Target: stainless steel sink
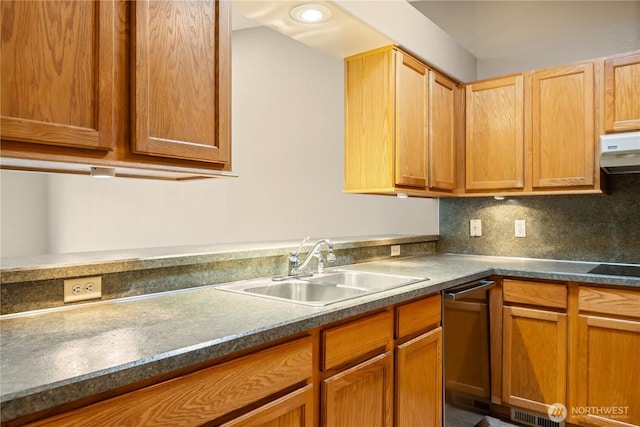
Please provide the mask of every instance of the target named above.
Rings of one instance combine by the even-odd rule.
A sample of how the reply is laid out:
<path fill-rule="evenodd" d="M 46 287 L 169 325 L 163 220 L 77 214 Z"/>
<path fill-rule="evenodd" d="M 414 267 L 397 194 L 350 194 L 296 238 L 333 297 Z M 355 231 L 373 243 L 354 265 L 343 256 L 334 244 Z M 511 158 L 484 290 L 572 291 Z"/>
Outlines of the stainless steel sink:
<path fill-rule="evenodd" d="M 346 270 L 342 271 L 328 272 L 327 273 L 307 279 L 311 283 L 329 283 L 344 286 L 354 287 L 364 289 L 368 291 L 377 291 L 386 290 L 425 280 L 425 279 L 416 277 L 376 273 L 351 270 Z"/>
<path fill-rule="evenodd" d="M 218 289 L 243 294 L 313 306 L 322 306 L 414 283 L 428 279 L 406 276 L 343 270 L 344 271 L 331 271 L 311 277 L 305 278 L 292 277 L 284 280 L 280 277 L 276 282 L 270 278 L 256 279 L 231 283 L 219 286 Z"/>
<path fill-rule="evenodd" d="M 324 303 L 347 299 L 365 293 L 367 290 L 351 287 L 338 286 L 334 284 L 314 283 L 307 281 L 288 281 L 277 283 L 272 282 L 266 286 L 258 286 L 250 288 L 245 288 L 244 292 L 251 294 L 256 294 L 299 302 L 312 303 Z"/>

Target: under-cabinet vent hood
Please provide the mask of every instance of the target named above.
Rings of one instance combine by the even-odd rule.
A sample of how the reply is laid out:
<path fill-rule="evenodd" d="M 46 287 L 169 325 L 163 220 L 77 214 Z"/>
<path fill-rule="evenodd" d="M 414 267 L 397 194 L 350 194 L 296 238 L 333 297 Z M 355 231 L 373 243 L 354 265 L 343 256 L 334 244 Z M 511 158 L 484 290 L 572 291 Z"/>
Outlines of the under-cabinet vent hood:
<path fill-rule="evenodd" d="M 625 133 L 604 135 L 600 136 L 601 148 L 601 152 L 600 165 L 605 173 L 612 174 L 640 173 L 640 132 L 629 132 Z"/>

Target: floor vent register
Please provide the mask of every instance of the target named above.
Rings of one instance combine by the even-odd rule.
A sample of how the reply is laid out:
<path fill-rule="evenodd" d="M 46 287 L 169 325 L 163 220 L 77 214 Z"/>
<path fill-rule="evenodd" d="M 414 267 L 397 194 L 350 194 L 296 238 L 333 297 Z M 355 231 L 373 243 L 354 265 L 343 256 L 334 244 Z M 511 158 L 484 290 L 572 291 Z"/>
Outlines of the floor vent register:
<path fill-rule="evenodd" d="M 565 427 L 565 422 L 561 421 L 557 422 L 552 420 L 547 416 L 540 415 L 536 413 L 529 412 L 519 409 L 511 408 L 510 413 L 510 420 L 518 423 L 533 427 Z"/>

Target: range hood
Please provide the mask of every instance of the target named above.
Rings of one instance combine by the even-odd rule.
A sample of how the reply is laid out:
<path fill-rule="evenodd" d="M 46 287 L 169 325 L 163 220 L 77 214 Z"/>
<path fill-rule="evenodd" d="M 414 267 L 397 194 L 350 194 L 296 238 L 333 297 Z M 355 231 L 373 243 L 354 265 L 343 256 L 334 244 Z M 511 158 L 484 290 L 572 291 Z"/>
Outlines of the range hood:
<path fill-rule="evenodd" d="M 624 133 L 604 135 L 600 136 L 601 150 L 600 167 L 605 173 L 610 174 L 640 173 L 640 132 L 628 132 Z"/>

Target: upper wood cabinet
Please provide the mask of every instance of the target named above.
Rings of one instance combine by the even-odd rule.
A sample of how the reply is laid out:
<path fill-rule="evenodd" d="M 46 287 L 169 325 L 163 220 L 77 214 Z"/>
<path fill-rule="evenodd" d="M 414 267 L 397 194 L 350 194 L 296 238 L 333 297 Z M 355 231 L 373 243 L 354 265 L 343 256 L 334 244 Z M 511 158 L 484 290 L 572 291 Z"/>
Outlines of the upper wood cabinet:
<path fill-rule="evenodd" d="M 116 26 L 115 5 L 114 1 L 1 1 L 0 6 L 2 21 L 1 71 L 1 138 L 33 144 L 43 144 L 101 150 L 112 150 L 115 146 L 116 117 L 114 113 L 115 87 L 114 41 L 117 35 Z"/>
<path fill-rule="evenodd" d="M 631 53 L 614 56 L 606 59 L 604 63 L 605 80 L 604 84 L 605 96 L 605 132 L 640 130 L 640 50 Z"/>
<path fill-rule="evenodd" d="M 426 66 L 404 52 L 394 51 L 396 67 L 395 92 L 395 115 L 394 119 L 395 139 L 395 184 L 420 188 L 427 188 L 428 176 L 428 136 L 427 132 L 428 120 L 427 111 L 429 79 L 429 71 Z"/>
<path fill-rule="evenodd" d="M 388 194 L 406 193 L 417 196 L 576 194 L 600 194 L 599 151 L 598 136 L 604 132 L 640 129 L 640 51 L 470 83 L 464 86 L 464 101 L 457 100 L 462 92 L 456 84 L 395 47 L 388 47 L 346 59 L 345 154 L 345 190 L 349 192 Z M 428 87 L 425 91 L 425 75 L 428 75 Z"/>
<path fill-rule="evenodd" d="M 231 167 L 230 126 L 230 2 L 209 0 L 200 2 L 168 1 L 6 1 L 2 1 L 2 168 L 87 173 L 91 166 L 116 167 L 118 175 L 170 179 L 184 179 L 207 176 L 229 176 Z"/>
<path fill-rule="evenodd" d="M 390 46 L 347 58 L 345 64 L 345 192 L 392 194 L 407 192 L 411 194 L 424 195 L 441 192 L 451 192 L 455 186 L 455 95 L 456 85 L 443 76 L 436 74 L 424 64 L 396 47 Z"/>
<path fill-rule="evenodd" d="M 594 185 L 596 172 L 595 165 L 596 147 L 594 97 L 594 61 L 584 63 L 534 71 L 526 74 L 527 82 L 525 97 L 526 108 L 532 109 L 526 114 L 525 129 L 532 154 L 530 160 L 531 164 L 532 186 L 534 190 L 551 187 L 581 187 Z"/>
<path fill-rule="evenodd" d="M 466 190 L 497 190 L 520 189 L 524 188 L 524 143 L 523 120 L 523 77 L 519 75 L 468 84 L 466 90 Z"/>
<path fill-rule="evenodd" d="M 454 82 L 437 72 L 429 70 L 429 119 L 428 123 L 429 145 L 429 162 L 428 166 L 429 176 L 429 188 L 433 190 L 442 190 L 451 191 L 456 188 L 456 140 L 458 133 L 456 129 L 458 117 L 462 112 L 458 111 L 457 93 L 460 89 Z"/>
<path fill-rule="evenodd" d="M 531 71 L 520 75 L 503 77 L 466 85 L 466 124 L 465 169 L 467 194 L 518 194 L 590 192 L 600 192 L 597 156 L 596 96 L 596 61 Z"/>
<path fill-rule="evenodd" d="M 229 126 L 230 120 L 228 84 L 219 84 L 229 79 L 228 67 L 222 66 L 230 60 L 228 34 L 220 30 L 220 2 L 150 1 L 137 1 L 134 6 L 133 31 L 135 65 L 132 69 L 133 110 L 132 114 L 133 140 L 133 150 L 138 153 L 174 158 L 223 163 L 229 162 L 230 148 Z"/>

